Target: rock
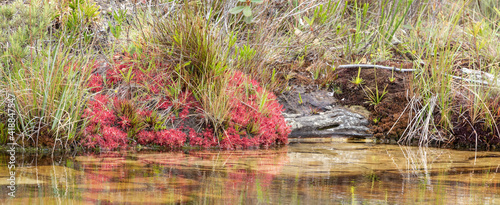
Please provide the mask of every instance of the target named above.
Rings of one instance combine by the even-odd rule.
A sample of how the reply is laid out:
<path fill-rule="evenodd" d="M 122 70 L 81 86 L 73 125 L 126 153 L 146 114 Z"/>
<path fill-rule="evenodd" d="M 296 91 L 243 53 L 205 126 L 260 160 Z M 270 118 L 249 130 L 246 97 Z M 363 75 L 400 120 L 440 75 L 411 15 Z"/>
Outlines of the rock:
<path fill-rule="evenodd" d="M 291 138 L 300 138 L 323 137 L 339 136 L 358 137 L 364 138 L 373 136 L 369 132 L 367 117 L 371 114 L 366 110 L 342 107 L 334 96 L 332 92 L 315 88 L 310 86 L 305 87 L 301 86 L 295 86 L 289 91 L 284 93 L 278 97 L 279 102 L 283 105 L 285 110 L 283 114 L 288 125 L 291 125 L 292 133 L 288 136 Z"/>
<path fill-rule="evenodd" d="M 330 111 L 320 113 L 316 115 L 308 115 L 302 116 L 298 114 L 284 114 L 286 122 L 292 127 L 292 133 L 288 136 L 292 138 L 299 137 L 303 138 L 312 137 L 342 136 L 359 137 L 369 137 L 373 136 L 369 132 L 369 128 L 366 126 L 369 124 L 366 118 L 359 114 L 351 112 L 343 108 L 336 108 Z"/>
<path fill-rule="evenodd" d="M 319 112 L 324 112 L 332 109 L 335 107 L 337 100 L 333 97 L 333 93 L 325 90 L 316 90 L 315 88 L 295 87 L 290 91 L 286 92 L 279 96 L 278 99 L 279 103 L 283 105 L 285 109 L 285 113 L 294 114 L 313 114 Z"/>
<path fill-rule="evenodd" d="M 367 109 L 362 106 L 358 105 L 349 105 L 351 106 L 346 106 L 345 108 L 352 112 L 356 113 L 361 115 L 367 119 L 370 117 L 371 113 Z"/>

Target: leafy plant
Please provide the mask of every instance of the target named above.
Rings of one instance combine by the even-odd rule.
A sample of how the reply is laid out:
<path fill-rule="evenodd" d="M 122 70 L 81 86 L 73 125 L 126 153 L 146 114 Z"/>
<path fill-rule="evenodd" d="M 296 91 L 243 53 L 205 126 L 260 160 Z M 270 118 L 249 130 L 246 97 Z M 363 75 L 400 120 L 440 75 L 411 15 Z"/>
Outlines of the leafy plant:
<path fill-rule="evenodd" d="M 44 137 L 52 138 L 56 142 L 67 142 L 76 136 L 78 131 L 78 126 L 82 121 L 80 116 L 85 103 L 84 96 L 88 90 L 83 88 L 89 79 L 91 63 L 89 58 L 82 57 L 78 58 L 69 55 L 68 49 L 62 49 L 63 46 L 59 44 L 49 44 L 43 46 L 39 53 L 29 57 L 24 66 L 16 67 L 14 72 L 8 73 L 2 72 L 1 75 L 6 77 L 1 82 L 1 87 L 5 87 L 8 91 L 16 95 L 16 105 L 19 109 L 19 122 L 21 131 L 25 131 L 32 128 L 28 125 L 31 120 L 35 119 L 39 120 L 36 129 L 47 128 L 43 133 Z"/>
<path fill-rule="evenodd" d="M 113 25 L 112 21 L 108 21 L 108 25 L 113 36 L 117 39 L 119 39 L 123 30 L 122 25 L 123 27 L 123 24 L 126 19 L 127 11 L 124 9 L 119 9 L 118 11 L 114 11 L 112 14 L 113 18 L 115 22 L 115 25 Z"/>
<path fill-rule="evenodd" d="M 256 54 L 256 53 L 255 49 L 251 48 L 250 46 L 244 45 L 242 47 L 238 48 L 239 53 L 238 60 L 239 61 L 244 63 L 244 62 L 253 59 Z"/>
<path fill-rule="evenodd" d="M 392 84 L 396 79 L 394 76 L 394 68 L 391 72 L 391 77 L 389 77 L 389 80 Z"/>
<path fill-rule="evenodd" d="M 271 83 L 275 83 L 276 79 L 276 70 L 277 69 L 273 68 L 271 78 Z"/>
<path fill-rule="evenodd" d="M 237 14 L 243 12 L 244 20 L 248 24 L 252 22 L 253 18 L 253 15 L 251 7 L 251 3 L 261 3 L 264 1 L 262 0 L 237 0 L 240 2 L 244 2 L 245 5 L 240 6 L 236 6 L 228 11 L 232 14 Z"/>
<path fill-rule="evenodd" d="M 360 76 L 361 68 L 358 68 L 358 73 L 356 77 L 351 80 L 351 82 L 355 84 L 355 85 L 359 85 L 363 83 L 363 80 Z"/>
<path fill-rule="evenodd" d="M 254 61 L 255 56 L 261 55 L 256 49 L 245 43 L 240 47 L 236 45 L 236 32 L 224 32 L 222 28 L 207 22 L 206 17 L 199 12 L 203 10 L 191 9 L 191 4 L 186 3 L 183 8 L 168 16 L 154 20 L 152 30 L 147 32 L 147 39 L 151 46 L 147 50 L 159 52 L 169 64 L 185 66 L 175 66 L 173 72 L 178 74 L 176 82 L 182 82 L 182 90 L 190 91 L 198 103 L 197 114 L 203 116 L 203 124 L 211 129 L 216 140 L 209 144 L 217 143 L 222 148 L 229 148 L 255 146 L 267 146 L 277 143 L 286 143 L 284 137 L 288 132 L 288 128 L 278 113 L 281 109 L 275 100 L 275 96 L 265 89 L 259 86 L 257 82 L 239 71 L 232 70 L 238 68 L 243 68 Z M 171 91 L 180 90 L 179 84 L 171 84 Z M 240 7 L 241 11 L 248 17 L 248 7 L 244 8 Z M 202 139 L 194 138 L 193 143 L 209 139 L 204 137 Z M 264 127 L 265 123 L 272 126 Z M 170 99 L 173 103 L 176 99 Z M 211 12 L 209 18 L 213 17 Z"/>
<path fill-rule="evenodd" d="M 334 2 L 332 4 L 332 0 L 329 0 L 327 4 L 322 4 L 315 8 L 314 10 L 313 19 L 317 19 L 317 22 L 323 24 L 327 22 L 328 18 L 329 18 L 335 14 L 341 3 L 340 1 Z"/>
<path fill-rule="evenodd" d="M 319 78 L 321 72 L 321 68 L 315 68 L 313 71 L 313 79 L 316 80 Z"/>
<path fill-rule="evenodd" d="M 70 12 L 56 15 L 56 17 L 62 21 L 62 25 L 63 29 L 59 32 L 59 37 L 64 37 L 66 45 L 72 45 L 76 43 L 80 43 L 89 44 L 94 37 L 100 12 L 95 2 L 91 2 L 91 0 L 73 0 L 69 2 Z"/>
<path fill-rule="evenodd" d="M 354 6 L 356 11 L 355 14 L 355 28 L 351 28 L 350 31 L 350 42 L 346 48 L 348 52 L 353 53 L 357 50 L 362 40 L 364 40 L 364 32 L 362 32 L 362 30 L 366 29 L 367 25 L 371 24 L 372 19 L 368 18 L 368 22 L 365 22 L 362 20 L 367 19 L 369 5 L 368 3 L 364 3 L 361 11 L 360 9 L 359 11 L 357 1 L 354 1 Z M 346 0 L 346 4 L 348 3 Z"/>
<path fill-rule="evenodd" d="M 383 93 L 379 93 L 378 84 L 377 82 L 376 69 L 374 69 L 375 88 L 375 92 L 374 92 L 368 87 L 366 87 L 365 94 L 366 94 L 368 99 L 367 103 L 368 103 L 375 106 L 379 104 L 382 100 L 385 95 L 386 93 L 387 95 L 388 91 L 386 91 L 386 89 L 388 85 L 385 86 L 383 91 L 381 92 Z"/>
<path fill-rule="evenodd" d="M 385 86 L 383 91 L 380 94 L 379 91 L 378 87 L 376 84 L 375 91 L 374 93 L 369 87 L 366 87 L 367 92 L 366 93 L 366 94 L 368 98 L 367 104 L 368 103 L 375 106 L 379 104 L 382 100 L 386 93 L 387 95 L 388 91 L 386 91 L 386 89 L 388 85 Z"/>
<path fill-rule="evenodd" d="M 7 72 L 25 64 L 24 62 L 31 52 L 36 52 L 40 47 L 33 46 L 33 42 L 39 39 L 46 39 L 48 35 L 47 29 L 54 17 L 54 6 L 46 3 L 34 1 L 30 4 L 26 4 L 22 1 L 16 1 L 9 4 L 3 5 L 0 8 L 0 68 Z"/>
<path fill-rule="evenodd" d="M 132 68 L 128 68 L 126 72 L 125 71 L 119 70 L 120 73 L 127 84 L 131 84 L 130 83 L 132 79 L 135 75 Z"/>
<path fill-rule="evenodd" d="M 306 16 L 303 17 L 303 18 L 309 26 L 310 30 L 313 31 L 313 26 L 312 28 L 315 18 L 316 17 L 313 17 L 310 19 Z"/>

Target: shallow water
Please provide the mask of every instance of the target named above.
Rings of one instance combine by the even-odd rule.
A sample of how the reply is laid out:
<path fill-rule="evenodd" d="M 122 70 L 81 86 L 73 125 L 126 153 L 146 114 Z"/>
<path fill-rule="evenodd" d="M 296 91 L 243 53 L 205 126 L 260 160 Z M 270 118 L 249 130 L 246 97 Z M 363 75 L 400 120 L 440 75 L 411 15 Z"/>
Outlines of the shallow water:
<path fill-rule="evenodd" d="M 163 204 L 178 203 L 201 204 L 357 204 L 500 204 L 500 169 L 500 152 L 475 152 L 428 148 L 402 147 L 395 145 L 377 145 L 369 143 L 353 143 L 331 142 L 332 143 L 294 144 L 278 149 L 235 151 L 211 151 L 136 153 L 116 152 L 73 157 L 65 156 L 47 157 L 25 156 L 16 152 L 16 190 L 14 198 L 8 196 L 8 160 L 6 153 L 0 157 L 0 200 L 3 204 Z"/>

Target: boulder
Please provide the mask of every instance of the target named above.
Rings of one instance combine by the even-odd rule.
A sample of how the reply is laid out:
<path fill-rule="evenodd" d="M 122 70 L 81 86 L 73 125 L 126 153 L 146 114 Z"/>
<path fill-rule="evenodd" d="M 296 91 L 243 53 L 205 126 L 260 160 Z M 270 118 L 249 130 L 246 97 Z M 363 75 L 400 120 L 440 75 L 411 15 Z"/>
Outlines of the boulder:
<path fill-rule="evenodd" d="M 349 110 L 342 108 L 336 108 L 329 111 L 320 113 L 313 115 L 289 114 L 284 113 L 287 124 L 291 126 L 292 132 L 289 136 L 291 138 L 298 138 L 321 137 L 338 136 L 357 137 L 364 138 L 373 136 L 369 132 L 369 128 L 366 126 L 369 124 L 367 119 L 359 114 L 351 112 Z"/>
<path fill-rule="evenodd" d="M 288 136 L 291 138 L 312 138 L 338 136 L 349 137 L 357 137 L 362 138 L 371 137 L 368 126 L 369 123 L 365 116 L 360 115 L 364 113 L 342 107 L 332 92 L 315 88 L 311 86 L 306 87 L 300 86 L 293 86 L 291 90 L 282 94 L 278 98 L 279 102 L 283 105 L 285 110 L 283 114 L 288 125 L 291 125 L 292 133 Z"/>

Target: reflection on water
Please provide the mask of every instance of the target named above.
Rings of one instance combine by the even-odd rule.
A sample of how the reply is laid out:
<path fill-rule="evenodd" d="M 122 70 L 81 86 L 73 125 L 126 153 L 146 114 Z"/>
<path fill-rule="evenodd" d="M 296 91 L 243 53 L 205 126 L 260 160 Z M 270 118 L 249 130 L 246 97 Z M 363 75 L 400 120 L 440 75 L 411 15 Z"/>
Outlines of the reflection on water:
<path fill-rule="evenodd" d="M 446 204 L 500 204 L 499 175 L 500 153 L 492 152 L 470 152 L 428 148 L 406 147 L 357 143 L 339 143 L 293 144 L 279 149 L 234 151 L 207 151 L 152 153 L 122 153 L 118 152 L 70 157 L 52 157 L 22 156 L 18 153 L 16 176 L 17 188 L 15 198 L 8 197 L 7 180 L 9 176 L 7 165 L 8 161 L 6 153 L 0 156 L 0 202 L 8 204 L 165 204 L 173 203 L 206 204 L 300 204 L 413 204 L 417 203 Z"/>

